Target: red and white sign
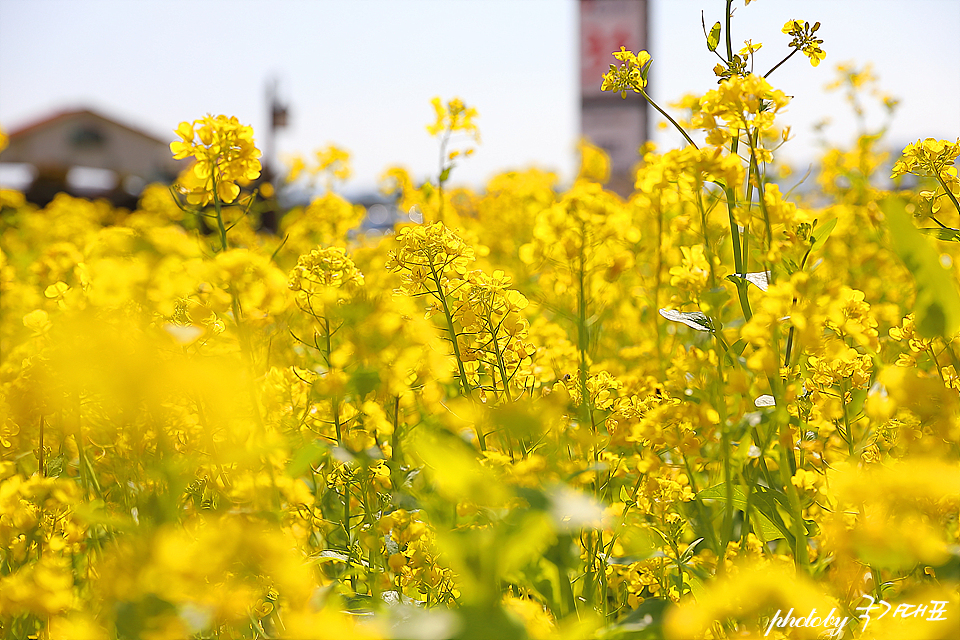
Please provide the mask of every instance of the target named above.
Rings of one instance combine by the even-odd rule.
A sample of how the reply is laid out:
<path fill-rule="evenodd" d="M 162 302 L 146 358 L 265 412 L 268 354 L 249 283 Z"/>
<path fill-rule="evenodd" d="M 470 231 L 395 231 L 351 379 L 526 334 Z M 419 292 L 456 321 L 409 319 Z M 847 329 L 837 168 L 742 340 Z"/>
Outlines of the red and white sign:
<path fill-rule="evenodd" d="M 611 54 L 622 46 L 634 52 L 646 48 L 646 0 L 580 0 L 580 37 L 581 97 L 598 97 L 604 94 L 600 91 L 603 75 L 608 72 L 611 64 L 620 64 Z"/>

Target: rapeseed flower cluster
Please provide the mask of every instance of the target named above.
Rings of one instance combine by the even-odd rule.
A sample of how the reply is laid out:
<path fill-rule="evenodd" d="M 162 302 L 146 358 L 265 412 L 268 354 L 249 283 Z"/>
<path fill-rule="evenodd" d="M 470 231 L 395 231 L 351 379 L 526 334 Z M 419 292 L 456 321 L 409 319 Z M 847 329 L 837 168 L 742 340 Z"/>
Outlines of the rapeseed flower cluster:
<path fill-rule="evenodd" d="M 790 20 L 782 27 L 782 32 L 793 37 L 789 45 L 791 47 L 807 56 L 812 66 L 817 67 L 825 58 L 825 54 L 820 46 L 824 41 L 814 36 L 821 26 L 817 21 L 811 26 L 809 22 L 797 20 Z"/>
<path fill-rule="evenodd" d="M 171 143 L 170 147 L 175 159 L 194 158 L 194 165 L 183 177 L 180 187 L 190 203 L 203 205 L 212 202 L 214 192 L 225 203 L 233 203 L 241 192 L 237 182 L 252 181 L 260 176 L 260 152 L 255 146 L 252 127 L 240 124 L 237 118 L 220 115 L 214 117 L 209 115 L 192 123 L 183 121 L 175 131 L 182 140 Z"/>
<path fill-rule="evenodd" d="M 256 230 L 257 193 L 230 207 L 260 165 L 251 130 L 222 115 L 180 125 L 173 152 L 196 160 L 179 192 L 153 185 L 132 212 L 61 194 L 41 209 L 10 190 L 0 193 L 0 629 L 10 637 L 89 638 L 620 638 L 817 637 L 824 629 L 776 626 L 777 615 L 835 612 L 849 637 L 948 637 L 958 614 L 960 399 L 958 246 L 948 226 L 918 232 L 910 216 L 931 199 L 921 193 L 936 181 L 937 200 L 949 201 L 957 145 L 945 140 L 912 144 L 892 171 L 921 179 L 916 191 L 885 185 L 879 132 L 864 131 L 854 149 L 829 151 L 816 200 L 773 183 L 786 99 L 766 78 L 744 69 L 684 105 L 709 142 L 662 152 L 645 145 L 630 195 L 604 189 L 610 163 L 601 150 L 582 142 L 579 177 L 562 189 L 555 174 L 533 169 L 495 175 L 482 191 L 444 188 L 454 156 L 442 151 L 440 180 L 419 183 L 402 168 L 388 169 L 384 182 L 402 212 L 421 212 L 384 235 L 362 233 L 365 210 L 328 189 L 308 205 L 284 213 L 277 236 Z M 604 87 L 643 91 L 650 57 L 621 50 Z M 476 134 L 476 112 L 460 101 L 437 102 L 433 135 Z M 816 58 L 815 27 L 791 20 L 792 47 Z M 932 602 L 942 603 L 947 621 L 892 614 Z M 880 600 L 893 606 L 888 618 L 866 621 L 861 608 Z M 343 156 L 332 153 L 318 161 L 336 179 Z M 216 235 L 196 222 L 216 218 Z"/>

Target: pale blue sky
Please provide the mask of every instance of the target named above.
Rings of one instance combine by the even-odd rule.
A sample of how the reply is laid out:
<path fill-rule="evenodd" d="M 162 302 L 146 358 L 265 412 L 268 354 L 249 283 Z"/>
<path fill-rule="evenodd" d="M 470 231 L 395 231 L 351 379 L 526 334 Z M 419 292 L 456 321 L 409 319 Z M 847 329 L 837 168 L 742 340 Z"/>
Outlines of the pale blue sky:
<path fill-rule="evenodd" d="M 403 163 L 422 179 L 436 170 L 436 145 L 423 128 L 432 119 L 431 96 L 460 97 L 479 109 L 483 142 L 474 156 L 453 172 L 452 181 L 481 185 L 497 171 L 534 165 L 571 177 L 578 129 L 577 1 L 563 0 L 0 0 L 0 126 L 8 131 L 59 109 L 88 106 L 171 140 L 177 123 L 209 113 L 235 115 L 262 133 L 266 128 L 265 87 L 268 78 L 277 76 L 281 95 L 291 105 L 291 126 L 279 133 L 278 151 L 308 153 L 331 141 L 353 152 L 355 175 L 346 191 L 372 189 L 386 166 Z M 848 144 L 854 135 L 853 120 L 839 95 L 821 90 L 834 76 L 837 62 L 873 63 L 882 90 L 899 98 L 902 106 L 891 128 L 890 143 L 902 145 L 925 136 L 956 139 L 960 131 L 960 0 L 756 0 L 746 7 L 737 0 L 732 36 L 738 49 L 746 38 L 765 43 L 757 62 L 765 71 L 784 55 L 789 38 L 779 31 L 786 19 L 819 20 L 827 58 L 817 69 L 797 56 L 774 74 L 771 83 L 796 97 L 783 118 L 797 136 L 783 151 L 803 166 L 815 157 L 818 144 L 811 125 L 827 116 L 834 122 L 825 132 L 831 142 Z M 687 92 L 703 92 L 715 86 L 712 57 L 703 43 L 699 11 L 705 10 L 707 25 L 722 19 L 724 0 L 651 0 L 652 94 L 665 105 Z M 655 133 L 662 146 L 679 145 L 679 136 L 669 131 Z"/>

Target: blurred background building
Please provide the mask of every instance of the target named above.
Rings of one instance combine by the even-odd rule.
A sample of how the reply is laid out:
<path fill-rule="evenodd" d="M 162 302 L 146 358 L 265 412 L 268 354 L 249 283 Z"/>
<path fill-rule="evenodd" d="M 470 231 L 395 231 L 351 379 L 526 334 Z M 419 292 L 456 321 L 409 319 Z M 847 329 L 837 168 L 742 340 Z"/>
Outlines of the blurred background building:
<path fill-rule="evenodd" d="M 580 0 L 580 52 L 581 134 L 593 144 L 604 149 L 611 157 L 611 175 L 609 187 L 624 196 L 633 190 L 632 169 L 639 160 L 638 148 L 648 139 L 647 103 L 640 94 L 628 93 L 625 99 L 617 93 L 600 91 L 601 78 L 609 69 L 610 64 L 616 62 L 610 54 L 622 46 L 633 52 L 648 49 L 648 0 Z"/>
<path fill-rule="evenodd" d="M 105 198 L 117 205 L 133 207 L 146 183 L 172 181 L 183 167 L 183 161 L 172 160 L 169 148 L 170 139 L 162 139 L 145 131 L 141 125 L 124 123 L 91 109 L 75 109 L 44 116 L 9 133 L 9 146 L 0 153 L 4 186 L 22 189 L 30 201 L 43 206 L 60 190 L 79 197 Z M 624 195 L 632 189 L 631 171 L 639 159 L 638 149 L 648 138 L 647 104 L 639 94 L 629 94 L 625 100 L 618 94 L 600 91 L 601 78 L 614 60 L 609 53 L 623 46 L 633 51 L 648 48 L 648 0 L 579 0 L 579 40 L 580 134 L 607 152 L 612 160 L 609 187 Z M 264 179 L 274 181 L 282 177 L 283 171 L 277 157 L 277 133 L 288 126 L 289 104 L 278 97 L 276 78 L 267 81 L 268 128 L 262 132 Z"/>
<path fill-rule="evenodd" d="M 403 164 L 417 182 L 437 179 L 437 141 L 424 130 L 433 117 L 429 99 L 459 97 L 479 109 L 483 143 L 469 160 L 459 163 L 450 183 L 479 189 L 498 172 L 535 167 L 556 173 L 563 189 L 576 175 L 577 138 L 582 134 L 609 153 L 614 164 L 610 187 L 624 194 L 640 145 L 650 137 L 664 150 L 684 146 L 687 142 L 636 94 L 600 93 L 601 78 L 620 46 L 654 55 L 648 93 L 666 108 L 687 94 L 700 95 L 716 87 L 716 56 L 707 49 L 702 26 L 722 19 L 725 3 L 661 0 L 457 0 L 437 12 L 434 0 L 371 0 L 284 4 L 282 11 L 266 0 L 252 0 L 239 10 L 232 0 L 209 0 L 191 4 L 191 21 L 211 25 L 228 15 L 236 33 L 256 33 L 257 47 L 238 48 L 231 63 L 203 73 L 195 61 L 221 59 L 222 42 L 200 38 L 171 18 L 169 0 L 138 0 L 135 8 L 109 0 L 56 1 L 57 11 L 36 0 L 0 0 L 0 129 L 13 136 L 10 149 L 0 154 L 0 186 L 28 190 L 35 201 L 47 200 L 55 183 L 78 195 L 130 196 L 142 181 L 174 176 L 167 146 L 178 123 L 208 113 L 234 115 L 254 128 L 263 155 L 265 177 L 282 178 L 286 157 L 307 154 L 332 143 L 351 152 L 353 176 L 339 188 L 354 201 L 375 192 L 388 165 Z M 782 26 L 788 17 L 821 21 L 828 59 L 816 69 L 800 55 L 776 70 L 774 86 L 793 98 L 781 124 L 795 132 L 777 155 L 799 173 L 815 168 L 826 147 L 852 148 L 861 132 L 886 131 L 884 145 L 895 153 L 918 138 L 954 139 L 960 128 L 960 49 L 955 37 L 960 21 L 957 0 L 851 0 L 800 7 L 796 0 L 766 0 L 747 4 L 737 0 L 731 40 L 736 51 L 748 37 L 765 43 L 755 62 L 763 72 L 790 52 Z M 865 73 L 871 60 L 878 83 L 861 89 L 865 114 L 851 110 L 846 90 L 832 90 L 838 67 Z M 107 158 L 120 136 L 147 157 L 155 148 L 158 164 L 139 167 L 123 153 Z M 310 186 L 291 185 L 281 189 L 281 204 L 310 198 Z M 273 78 L 282 80 L 282 95 L 269 83 L 266 106 L 262 87 Z M 886 107 L 886 96 L 899 101 L 895 119 Z"/>
<path fill-rule="evenodd" d="M 105 198 L 119 206 L 133 207 L 144 187 L 151 182 L 171 183 L 185 166 L 185 161 L 172 159 L 169 146 L 171 140 L 163 140 L 139 129 L 90 110 L 82 109 L 60 112 L 10 132 L 9 146 L 0 153 L 0 162 L 4 163 L 6 174 L 16 176 L 11 185 L 23 189 L 29 201 L 44 206 L 60 191 L 79 197 Z"/>

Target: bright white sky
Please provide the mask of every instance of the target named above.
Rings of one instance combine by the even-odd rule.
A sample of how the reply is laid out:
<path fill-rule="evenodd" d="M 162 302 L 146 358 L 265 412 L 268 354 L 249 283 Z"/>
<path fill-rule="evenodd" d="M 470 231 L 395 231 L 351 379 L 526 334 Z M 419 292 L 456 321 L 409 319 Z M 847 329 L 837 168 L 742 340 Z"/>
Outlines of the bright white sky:
<path fill-rule="evenodd" d="M 478 109 L 483 142 L 474 156 L 453 171 L 452 182 L 480 186 L 497 171 L 534 165 L 557 171 L 565 181 L 572 177 L 578 128 L 578 6 L 573 0 L 0 0 L 0 124 L 6 132 L 65 108 L 90 107 L 166 139 L 180 121 L 223 112 L 253 126 L 261 141 L 267 123 L 266 80 L 277 77 L 280 95 L 290 106 L 291 126 L 279 132 L 278 151 L 308 153 L 332 141 L 353 152 L 355 176 L 345 187 L 346 192 L 373 190 L 387 165 L 404 164 L 422 179 L 436 172 L 437 146 L 424 127 L 433 117 L 430 98 L 459 96 Z M 788 18 L 820 22 L 827 59 L 817 69 L 797 55 L 771 77 L 773 85 L 796 97 L 783 119 L 797 136 L 783 151 L 802 166 L 815 159 L 819 140 L 811 126 L 827 116 L 834 123 L 823 134 L 831 143 L 850 144 L 855 134 L 854 120 L 839 94 L 823 92 L 839 62 L 873 63 L 882 90 L 902 100 L 890 133 L 890 145 L 901 146 L 922 137 L 956 139 L 960 134 L 960 5 L 957 0 L 756 0 L 746 7 L 737 0 L 732 32 L 736 49 L 747 38 L 764 43 L 756 62 L 765 71 L 786 53 L 789 38 L 779 31 Z M 704 9 L 707 25 L 722 19 L 724 0 L 651 0 L 652 95 L 664 106 L 687 92 L 703 92 L 717 85 L 711 70 L 716 61 L 705 48 L 699 14 Z M 653 129 L 661 146 L 679 145 L 678 134 Z M 879 124 L 882 110 L 873 108 L 868 121 Z"/>

